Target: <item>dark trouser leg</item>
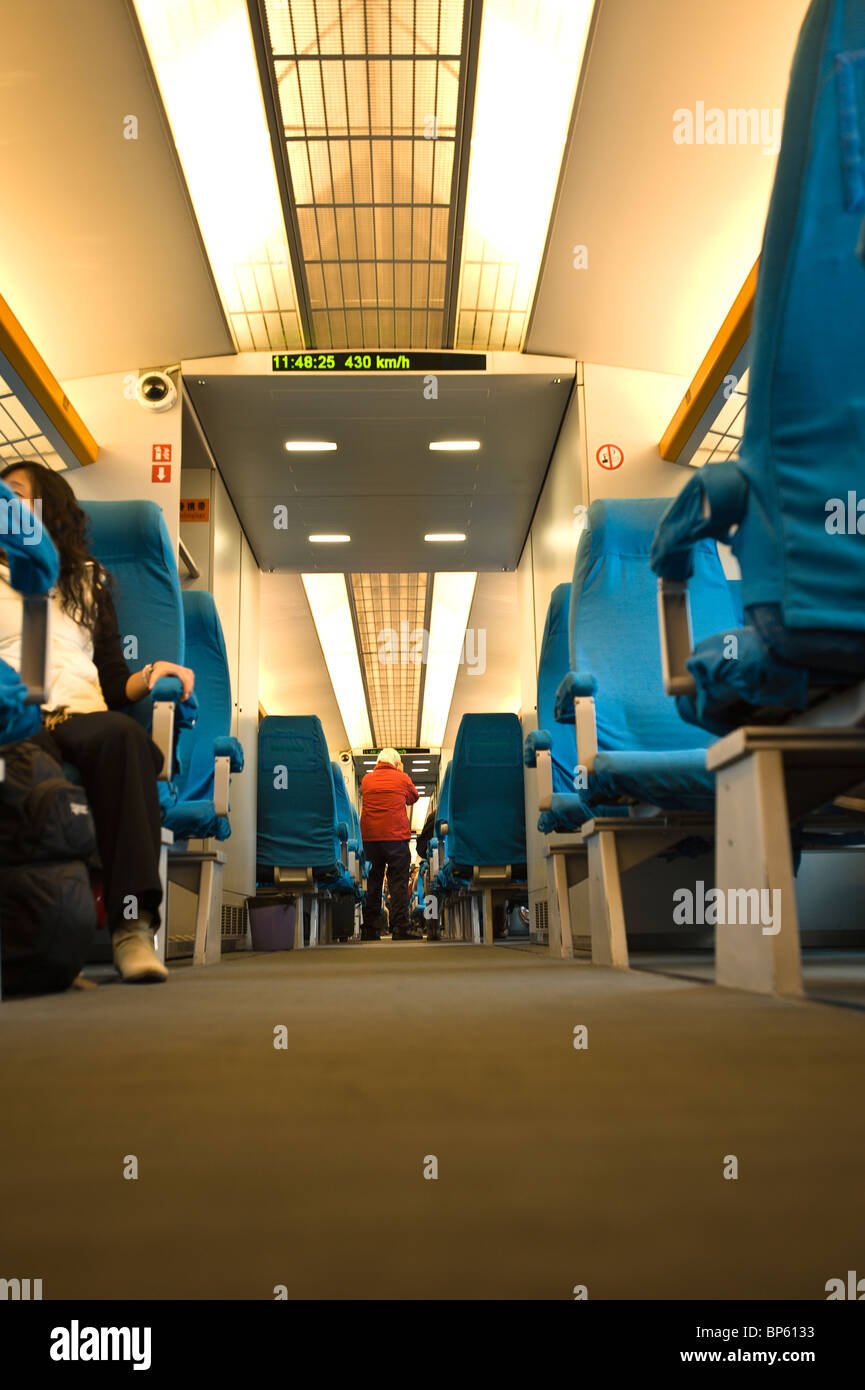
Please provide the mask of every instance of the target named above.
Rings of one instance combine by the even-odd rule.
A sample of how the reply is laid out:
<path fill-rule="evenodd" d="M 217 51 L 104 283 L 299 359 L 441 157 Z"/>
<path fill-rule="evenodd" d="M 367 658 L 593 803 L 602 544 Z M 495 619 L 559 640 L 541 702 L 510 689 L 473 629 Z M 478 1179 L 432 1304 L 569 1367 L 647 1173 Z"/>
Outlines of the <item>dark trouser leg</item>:
<path fill-rule="evenodd" d="M 109 926 L 112 931 L 129 924 L 135 911 L 147 910 L 153 915 L 153 927 L 158 926 L 162 891 L 158 873 L 161 832 L 157 779 L 163 756 L 141 726 L 131 717 L 115 710 L 74 715 L 50 731 L 41 731 L 35 738 L 48 749 L 78 767 L 94 819 L 101 862 Z"/>
<path fill-rule="evenodd" d="M 387 871 L 390 894 L 390 922 L 392 933 L 405 933 L 409 927 L 408 904 L 409 900 L 408 883 L 411 860 L 409 841 L 394 841 L 387 844 Z"/>
<path fill-rule="evenodd" d="M 386 860 L 386 855 L 383 851 L 384 847 L 382 842 L 364 842 L 364 852 L 371 865 L 367 878 L 367 886 L 362 921 L 363 928 L 371 928 L 381 914 L 381 896 Z"/>

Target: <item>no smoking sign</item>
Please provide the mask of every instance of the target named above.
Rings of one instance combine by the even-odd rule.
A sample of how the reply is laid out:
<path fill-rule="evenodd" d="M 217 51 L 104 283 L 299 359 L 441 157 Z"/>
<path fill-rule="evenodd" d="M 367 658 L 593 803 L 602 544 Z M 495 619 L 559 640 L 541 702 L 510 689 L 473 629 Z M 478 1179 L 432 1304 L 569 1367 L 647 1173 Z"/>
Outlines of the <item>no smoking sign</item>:
<path fill-rule="evenodd" d="M 615 470 L 622 466 L 624 459 L 624 451 L 616 444 L 604 444 L 596 451 L 596 461 L 603 468 L 609 470 Z"/>

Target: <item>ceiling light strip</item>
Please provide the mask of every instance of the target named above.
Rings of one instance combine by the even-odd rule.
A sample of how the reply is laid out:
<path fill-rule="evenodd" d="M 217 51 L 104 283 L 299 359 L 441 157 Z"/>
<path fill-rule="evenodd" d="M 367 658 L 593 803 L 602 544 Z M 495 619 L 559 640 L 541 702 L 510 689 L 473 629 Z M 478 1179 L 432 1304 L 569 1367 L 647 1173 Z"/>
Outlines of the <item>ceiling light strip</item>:
<path fill-rule="evenodd" d="M 452 174 L 448 236 L 448 251 L 444 302 L 445 306 L 442 330 L 442 348 L 454 348 L 460 280 L 460 270 L 465 217 L 465 210 L 477 79 L 483 0 L 465 0 L 457 116 L 457 137 Z"/>
<path fill-rule="evenodd" d="M 302 329 L 302 346 L 314 346 L 314 338 L 308 282 L 302 253 L 300 232 L 287 164 L 287 156 L 275 82 L 275 71 L 270 60 L 271 44 L 264 0 L 247 0 L 249 19 L 279 194 L 293 274 L 297 311 Z"/>
<path fill-rule="evenodd" d="M 522 349 L 546 239 L 593 12 L 593 0 L 484 0 L 471 150 L 466 198 L 455 336 L 455 345 L 511 350 Z M 507 139 L 502 132 L 503 111 L 507 113 Z"/>
<path fill-rule="evenodd" d="M 343 574 L 305 574 L 301 576 L 349 744 L 353 747 L 369 746 L 371 725 L 368 703 L 358 656 L 356 632 L 347 585 Z"/>
<path fill-rule="evenodd" d="M 301 346 L 303 341 L 279 187 L 268 143 L 268 126 L 245 0 L 222 0 L 218 9 L 207 0 L 132 0 L 153 69 L 211 269 L 236 346 L 245 350 Z"/>
<path fill-rule="evenodd" d="M 439 572 L 435 574 L 428 652 L 428 666 L 422 718 L 420 743 L 424 746 L 441 747 L 446 729 L 478 573 Z"/>

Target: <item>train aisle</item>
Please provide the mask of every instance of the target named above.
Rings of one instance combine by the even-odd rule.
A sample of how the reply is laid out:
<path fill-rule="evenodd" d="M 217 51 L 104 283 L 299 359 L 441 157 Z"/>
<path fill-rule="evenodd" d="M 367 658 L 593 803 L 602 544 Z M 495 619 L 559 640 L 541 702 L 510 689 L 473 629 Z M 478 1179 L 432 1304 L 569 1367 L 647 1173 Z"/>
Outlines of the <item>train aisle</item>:
<path fill-rule="evenodd" d="M 865 1212 L 861 1167 L 865 1117 L 861 1104 L 838 1105 L 839 1095 L 856 1096 L 865 1054 L 861 1017 L 853 1010 L 762 997 L 662 976 L 557 962 L 528 948 L 408 944 L 227 957 L 219 967 L 177 968 L 163 990 L 105 986 L 91 992 L 7 1002 L 0 1015 L 5 1050 L 17 1059 L 2 1080 L 4 1214 L 4 1265 L 42 1279 L 45 1299 L 273 1299 L 280 1285 L 291 1299 L 572 1299 L 578 1284 L 594 1299 L 823 1299 L 828 1279 L 846 1274 Z"/>

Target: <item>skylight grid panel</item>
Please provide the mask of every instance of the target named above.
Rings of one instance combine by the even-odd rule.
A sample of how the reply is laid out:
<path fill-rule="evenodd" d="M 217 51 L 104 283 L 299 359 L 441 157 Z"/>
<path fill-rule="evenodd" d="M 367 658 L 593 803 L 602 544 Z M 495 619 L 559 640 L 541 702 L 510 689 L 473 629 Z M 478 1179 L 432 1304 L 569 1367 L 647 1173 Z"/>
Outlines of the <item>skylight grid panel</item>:
<path fill-rule="evenodd" d="M 363 308 L 362 313 L 362 340 L 364 345 L 378 348 L 382 346 L 378 315 L 376 309 Z"/>
<path fill-rule="evenodd" d="M 401 260 L 409 258 L 412 251 L 411 240 L 412 217 L 410 208 L 396 206 L 393 211 L 393 231 L 396 250 L 394 259 Z"/>
<path fill-rule="evenodd" d="M 308 205 L 314 201 L 313 185 L 308 146 L 302 142 L 296 141 L 287 143 L 286 150 L 293 193 L 296 206 Z"/>
<path fill-rule="evenodd" d="M 332 204 L 334 200 L 334 192 L 331 174 L 330 150 L 328 142 L 323 140 L 310 140 L 306 145 L 312 189 L 312 201 L 316 203 L 325 203 Z"/>
<path fill-rule="evenodd" d="M 339 259 L 339 248 L 336 227 L 335 215 L 331 207 L 322 206 L 317 209 L 316 214 L 321 256 L 322 261 L 325 262 Z"/>
<path fill-rule="evenodd" d="M 283 62 L 277 61 L 274 66 L 284 136 L 288 138 L 302 136 L 305 132 L 305 124 L 301 93 L 298 65 L 294 61 Z"/>
<path fill-rule="evenodd" d="M 302 32 L 298 27 L 301 21 L 301 13 L 307 6 L 295 4 L 294 8 L 297 12 L 297 18 L 293 29 L 292 24 L 292 0 L 265 0 L 265 7 L 268 29 L 273 53 L 294 53 L 296 40 L 304 41 Z M 310 12 L 308 22 L 312 21 Z"/>
<path fill-rule="evenodd" d="M 422 139 L 413 143 L 414 157 L 414 173 L 413 177 L 414 201 L 426 204 L 431 204 L 433 200 L 433 181 L 434 141 Z"/>
<path fill-rule="evenodd" d="M 412 285 L 411 292 L 413 305 L 426 305 L 428 301 L 429 273 L 429 261 L 414 261 L 412 265 Z"/>
<path fill-rule="evenodd" d="M 363 347 L 372 346 L 363 341 L 362 333 L 363 325 L 362 317 L 358 308 L 347 308 L 345 312 L 345 329 L 346 337 L 344 345 L 347 349 L 357 342 Z"/>
<path fill-rule="evenodd" d="M 342 27 L 343 51 L 347 53 L 364 53 L 366 48 L 364 4 L 355 0 L 349 0 L 349 3 L 342 3 Z"/>
<path fill-rule="evenodd" d="M 342 53 L 343 35 L 341 22 L 343 9 L 348 7 L 340 0 L 314 0 L 316 11 L 319 42 L 319 51 L 323 53 Z"/>
<path fill-rule="evenodd" d="M 439 0 L 440 22 L 440 31 L 439 51 L 446 53 L 458 53 L 461 49 L 462 33 L 464 18 L 464 0 Z"/>
<path fill-rule="evenodd" d="M 404 308 L 396 308 L 394 316 L 395 326 L 395 332 L 393 345 L 410 343 L 410 314 L 408 310 Z"/>
<path fill-rule="evenodd" d="M 349 122 L 344 71 L 344 63 L 336 61 L 318 64 L 320 71 L 320 79 L 324 87 L 325 113 L 328 135 L 348 135 Z"/>
<path fill-rule="evenodd" d="M 360 288 L 357 267 L 349 261 L 344 261 L 342 267 L 343 302 L 346 307 L 353 308 L 360 308 Z"/>
<path fill-rule="evenodd" d="M 461 64 L 457 62 L 444 61 L 436 64 L 438 81 L 436 112 L 438 119 L 438 135 L 455 139 L 459 102 L 459 88 L 461 69 Z"/>
<path fill-rule="evenodd" d="M 323 271 L 326 303 L 330 308 L 342 306 L 343 299 L 342 267 L 340 263 L 331 261 L 322 266 Z"/>
<path fill-rule="evenodd" d="M 340 259 L 344 261 L 356 261 L 359 255 L 355 226 L 355 216 L 352 208 L 338 208 L 335 213 L 337 229 L 337 235 Z"/>
<path fill-rule="evenodd" d="M 381 261 L 392 262 L 394 252 L 392 212 L 390 207 L 375 207 L 374 214 L 375 234 L 378 256 Z"/>
<path fill-rule="evenodd" d="M 391 66 L 391 82 L 393 93 L 393 119 L 392 134 L 413 136 L 418 133 L 413 114 L 414 72 L 416 65 L 410 61 L 395 61 Z"/>
<path fill-rule="evenodd" d="M 354 224 L 357 243 L 357 251 L 358 259 L 363 260 L 374 261 L 377 257 L 377 251 L 374 230 L 374 222 L 372 208 L 358 208 L 354 214 Z"/>
<path fill-rule="evenodd" d="M 409 263 L 401 262 L 394 265 L 394 278 L 395 308 L 400 309 L 410 308 L 411 267 Z M 405 342 L 410 342 L 411 338 L 406 338 Z"/>
<path fill-rule="evenodd" d="M 12 439 L 24 437 L 33 438 L 39 433 L 38 426 L 15 395 L 11 395 L 4 398 L 0 412 L 5 415 L 4 428 L 7 438 Z"/>
<path fill-rule="evenodd" d="M 317 215 L 314 210 L 299 208 L 297 213 L 302 252 L 307 265 L 321 260 L 321 248 L 318 234 Z"/>
<path fill-rule="evenodd" d="M 414 177 L 411 141 L 395 141 L 392 148 L 393 168 L 393 204 L 405 204 L 414 201 Z"/>
<path fill-rule="evenodd" d="M 393 307 L 395 303 L 394 296 L 394 267 L 391 262 L 380 261 L 375 265 L 378 301 L 380 305 Z"/>
<path fill-rule="evenodd" d="M 452 142 L 439 140 L 434 142 L 434 172 L 432 186 L 432 200 L 435 204 L 445 208 L 450 208 L 451 189 L 453 173 L 454 148 Z"/>
<path fill-rule="evenodd" d="M 348 145 L 351 174 L 354 192 L 354 203 L 359 204 L 370 204 L 374 201 L 373 192 L 372 169 L 372 156 L 369 142 L 358 140 L 352 140 Z"/>
<path fill-rule="evenodd" d="M 287 261 L 283 263 L 272 263 L 269 268 L 275 288 L 276 300 L 280 312 L 284 314 L 289 311 L 296 319 L 294 291 Z"/>
<path fill-rule="evenodd" d="M 345 82 L 348 95 L 347 102 L 348 126 L 350 133 L 354 135 L 370 133 L 370 117 L 368 93 L 366 63 L 348 60 L 344 65 Z"/>
<path fill-rule="evenodd" d="M 373 60 L 367 63 L 370 100 L 370 118 L 372 131 L 381 134 L 392 134 L 392 117 L 391 62 L 381 60 Z"/>
<path fill-rule="evenodd" d="M 325 103 L 321 72 L 323 65 L 319 62 L 309 60 L 298 63 L 298 68 L 304 131 L 307 137 L 320 137 L 327 134 Z"/>

